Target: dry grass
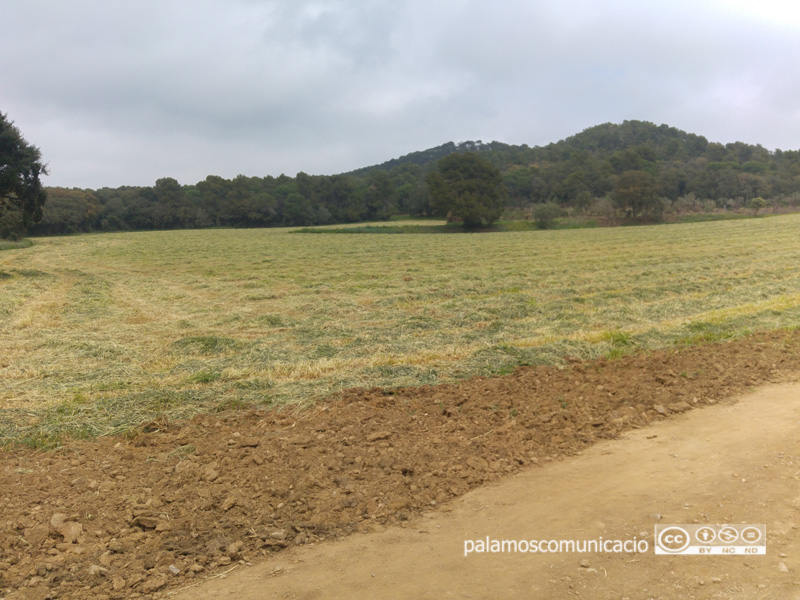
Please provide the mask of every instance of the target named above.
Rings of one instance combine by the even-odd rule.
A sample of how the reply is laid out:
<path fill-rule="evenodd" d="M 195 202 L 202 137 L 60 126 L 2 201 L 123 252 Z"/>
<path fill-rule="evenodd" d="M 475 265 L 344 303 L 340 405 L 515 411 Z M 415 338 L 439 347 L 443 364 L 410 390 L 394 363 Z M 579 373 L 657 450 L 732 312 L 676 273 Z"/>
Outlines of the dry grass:
<path fill-rule="evenodd" d="M 418 385 L 483 374 L 510 372 L 518 364 L 559 361 L 566 353 L 586 357 L 742 335 L 750 331 L 795 326 L 800 320 L 800 215 L 773 218 L 648 227 L 483 234 L 413 235 L 297 235 L 284 230 L 217 230 L 110 234 L 38 239 L 32 248 L 3 251 L 0 261 L 0 436 L 6 440 L 50 440 L 62 433 L 93 435 L 119 432 L 162 413 L 175 418 L 218 407 L 306 404 L 346 387 Z"/>

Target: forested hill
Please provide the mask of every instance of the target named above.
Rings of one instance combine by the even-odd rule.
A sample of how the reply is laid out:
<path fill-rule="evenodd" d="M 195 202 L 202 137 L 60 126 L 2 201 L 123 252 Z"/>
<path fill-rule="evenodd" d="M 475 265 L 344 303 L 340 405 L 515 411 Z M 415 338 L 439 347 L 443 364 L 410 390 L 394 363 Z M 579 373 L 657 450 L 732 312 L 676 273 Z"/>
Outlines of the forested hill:
<path fill-rule="evenodd" d="M 449 143 L 349 173 L 327 176 L 311 176 L 301 172 L 294 177 L 239 177 L 229 180 L 212 175 L 194 185 L 181 185 L 172 178 L 159 179 L 152 187 L 127 187 L 92 190 L 49 188 L 44 220 L 31 232 L 44 234 L 105 230 L 187 228 L 219 226 L 248 227 L 309 225 L 380 220 L 396 214 L 431 215 L 425 178 L 439 159 L 454 152 L 477 152 L 500 169 L 508 193 L 507 210 L 521 214 L 538 203 L 553 202 L 576 214 L 607 214 L 615 209 L 609 199 L 623 182 L 635 181 L 653 192 L 663 210 L 689 210 L 734 209 L 752 205 L 754 199 L 778 206 L 797 206 L 800 195 L 800 151 L 769 151 L 759 145 L 709 142 L 705 137 L 664 125 L 628 120 L 621 124 L 603 124 L 543 147 L 514 146 L 498 142 Z"/>
<path fill-rule="evenodd" d="M 405 165 L 427 166 L 435 163 L 442 158 L 455 152 L 479 152 L 485 155 L 493 152 L 500 153 L 516 148 L 523 152 L 531 150 L 526 146 L 513 146 L 499 142 L 484 143 L 480 141 L 469 141 L 458 144 L 451 142 L 429 149 L 408 154 L 399 158 L 393 159 L 379 165 L 365 167 L 346 174 L 354 176 L 365 176 L 375 169 L 389 172 Z"/>

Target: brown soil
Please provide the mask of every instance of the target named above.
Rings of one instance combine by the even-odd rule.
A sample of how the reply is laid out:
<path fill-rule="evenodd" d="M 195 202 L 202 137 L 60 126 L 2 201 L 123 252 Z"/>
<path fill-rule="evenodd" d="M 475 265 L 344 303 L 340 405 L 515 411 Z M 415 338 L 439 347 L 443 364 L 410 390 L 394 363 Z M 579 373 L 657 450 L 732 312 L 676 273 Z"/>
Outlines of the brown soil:
<path fill-rule="evenodd" d="M 619 439 L 601 441 L 578 455 L 537 468 L 529 468 L 471 491 L 443 507 L 381 531 L 348 536 L 340 540 L 294 547 L 249 567 L 234 565 L 218 576 L 169 595 L 176 600 L 262 600 L 269 598 L 313 600 L 440 599 L 523 600 L 800 600 L 799 467 L 800 382 L 764 385 L 753 392 L 623 434 Z M 654 523 L 762 523 L 767 527 L 766 555 L 710 556 L 664 556 L 653 553 Z M 643 540 L 649 547 L 644 553 L 464 553 L 465 540 L 481 540 L 487 536 L 496 540 Z"/>
<path fill-rule="evenodd" d="M 0 453 L 0 598 L 109 598 L 154 597 L 288 548 L 408 520 L 474 488 L 532 464 L 540 464 L 574 454 L 600 440 L 730 396 L 754 385 L 781 380 L 800 371 L 800 332 L 776 332 L 727 343 L 625 357 L 614 361 L 574 362 L 567 368 L 524 368 L 505 378 L 475 379 L 455 385 L 398 390 L 354 390 L 304 413 L 236 413 L 199 417 L 187 423 L 149 423 L 136 438 L 70 442 L 57 452 L 46 453 L 20 449 Z"/>

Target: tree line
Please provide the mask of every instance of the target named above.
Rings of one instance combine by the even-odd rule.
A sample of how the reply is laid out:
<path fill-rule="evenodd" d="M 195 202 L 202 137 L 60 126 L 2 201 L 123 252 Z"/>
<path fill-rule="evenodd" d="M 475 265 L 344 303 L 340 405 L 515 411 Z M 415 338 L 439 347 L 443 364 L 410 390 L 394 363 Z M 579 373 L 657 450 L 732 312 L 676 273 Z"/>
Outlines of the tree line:
<path fill-rule="evenodd" d="M 28 230 L 35 234 L 57 234 L 77 232 L 183 228 L 299 226 L 384 220 L 394 215 L 443 216 L 443 204 L 431 199 L 430 174 L 437 172 L 440 161 L 451 154 L 473 153 L 494 166 L 501 176 L 506 216 L 530 216 L 542 204 L 575 214 L 605 214 L 618 217 L 659 219 L 665 211 L 692 211 L 765 206 L 798 206 L 800 195 L 800 151 L 767 150 L 761 146 L 739 142 L 723 144 L 672 127 L 639 121 L 626 121 L 621 124 L 602 124 L 551 145 L 536 147 L 477 142 L 451 143 L 340 175 L 310 175 L 224 178 L 212 175 L 194 185 L 182 185 L 171 177 L 160 178 L 153 186 L 88 189 L 47 188 L 48 197 L 42 220 Z"/>
<path fill-rule="evenodd" d="M 241 175 L 229 180 L 218 176 L 210 176 L 194 185 L 180 185 L 174 178 L 161 178 L 151 187 L 124 187 L 93 190 L 48 188 L 48 199 L 43 220 L 32 229 L 31 233 L 56 234 L 77 232 L 222 227 L 261 227 L 315 225 L 384 220 L 395 214 L 423 214 L 427 213 L 427 189 L 416 175 L 376 171 L 364 177 L 347 175 L 315 176 L 299 173 L 294 177 L 249 177 Z"/>
<path fill-rule="evenodd" d="M 41 184 L 40 176 L 47 174 L 46 165 L 42 162 L 40 150 L 26 141 L 19 130 L 7 116 L 0 111 L 0 239 L 15 239 L 33 224 L 39 222 L 43 215 L 42 211 L 47 195 Z"/>

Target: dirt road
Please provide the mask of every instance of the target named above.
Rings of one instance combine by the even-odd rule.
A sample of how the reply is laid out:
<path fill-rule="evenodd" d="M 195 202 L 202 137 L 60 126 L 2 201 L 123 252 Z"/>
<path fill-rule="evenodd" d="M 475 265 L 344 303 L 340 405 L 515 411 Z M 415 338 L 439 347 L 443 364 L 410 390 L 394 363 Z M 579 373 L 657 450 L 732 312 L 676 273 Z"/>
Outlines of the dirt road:
<path fill-rule="evenodd" d="M 591 599 L 690 598 L 777 599 L 800 598 L 800 388 L 797 382 L 765 386 L 736 400 L 699 409 L 595 445 L 579 455 L 539 467 L 530 467 L 502 480 L 472 491 L 441 510 L 377 532 L 355 534 L 342 540 L 291 548 L 256 566 L 239 566 L 223 577 L 169 595 L 177 600 L 289 598 L 293 599 L 460 598 Z M 652 552 L 654 523 L 763 523 L 767 525 L 767 556 L 657 556 Z M 647 539 L 651 548 L 646 554 L 464 554 L 465 540 L 488 537 L 503 539 Z"/>

